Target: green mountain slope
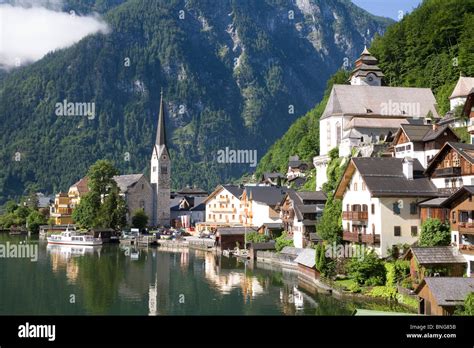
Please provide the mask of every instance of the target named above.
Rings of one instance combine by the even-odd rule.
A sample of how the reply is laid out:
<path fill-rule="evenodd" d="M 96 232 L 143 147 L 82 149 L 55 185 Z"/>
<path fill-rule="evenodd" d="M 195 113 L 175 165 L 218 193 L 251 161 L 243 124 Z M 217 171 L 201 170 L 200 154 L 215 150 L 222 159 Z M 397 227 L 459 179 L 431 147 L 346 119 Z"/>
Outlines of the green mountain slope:
<path fill-rule="evenodd" d="M 386 76 L 385 85 L 397 86 L 428 87 L 432 88 L 437 100 L 440 114 L 443 115 L 449 108 L 449 96 L 452 91 L 460 73 L 474 77 L 474 1 L 454 0 L 426 0 L 420 6 L 401 21 L 390 26 L 384 35 L 376 38 L 370 48 L 370 52 L 379 59 L 379 65 Z M 331 86 L 329 82 L 325 96 L 319 104 L 292 125 L 283 137 L 274 144 L 260 162 L 257 168 L 257 173 L 275 170 L 285 172 L 289 155 L 297 154 L 306 161 L 311 161 L 313 156 L 319 155 L 319 117 L 323 112 Z M 346 83 L 343 78 L 342 71 L 332 77 L 340 83 Z"/>
<path fill-rule="evenodd" d="M 53 52 L 34 64 L 11 71 L 0 80 L 0 202 L 33 189 L 48 192 L 63 190 L 86 173 L 88 166 L 99 158 L 111 159 L 122 173 L 147 172 L 155 132 L 160 89 L 163 88 L 169 112 L 167 122 L 173 165 L 173 187 L 177 188 L 185 184 L 195 184 L 208 189 L 255 169 L 246 164 L 217 164 L 217 151 L 224 148 L 257 150 L 259 159 L 274 141 L 279 138 L 298 117 L 308 111 L 322 96 L 327 78 L 340 67 L 345 57 L 352 59 L 358 55 L 365 41 L 370 40 L 375 33 L 383 33 L 390 20 L 372 16 L 347 0 L 261 1 L 219 1 L 218 7 L 215 0 L 166 0 L 152 1 L 130 0 L 65 0 L 63 10 L 82 14 L 100 11 L 111 28 L 110 33 L 89 36 L 70 48 Z M 55 116 L 55 104 L 64 101 L 82 103 L 95 102 L 95 118 Z"/>

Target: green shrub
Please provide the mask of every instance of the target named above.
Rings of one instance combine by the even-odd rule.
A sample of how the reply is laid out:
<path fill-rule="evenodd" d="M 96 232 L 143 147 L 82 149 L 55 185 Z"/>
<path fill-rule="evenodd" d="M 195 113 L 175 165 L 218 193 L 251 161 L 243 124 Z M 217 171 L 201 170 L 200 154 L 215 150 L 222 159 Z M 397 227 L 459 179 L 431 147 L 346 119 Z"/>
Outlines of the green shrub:
<path fill-rule="evenodd" d="M 350 283 L 347 287 L 347 291 L 348 290 L 354 293 L 360 293 L 362 290 L 360 286 L 356 283 L 355 282 L 351 284 Z"/>
<path fill-rule="evenodd" d="M 263 234 L 261 234 L 257 232 L 251 232 L 246 235 L 246 241 L 249 243 L 261 243 L 269 241 L 269 237 Z"/>
<path fill-rule="evenodd" d="M 348 273 L 351 278 L 355 280 L 358 284 L 363 285 L 368 285 L 369 282 L 372 285 L 380 285 L 385 283 L 386 271 L 384 266 L 384 262 L 372 251 L 365 254 L 365 255 L 362 259 L 356 258 L 351 259 L 348 265 Z"/>
<path fill-rule="evenodd" d="M 397 291 L 395 287 L 387 286 L 375 286 L 377 287 L 372 288 L 368 295 L 374 297 L 378 297 L 390 299 L 396 299 L 397 295 Z"/>
<path fill-rule="evenodd" d="M 275 248 L 277 252 L 280 252 L 284 247 L 288 246 L 292 247 L 294 246 L 293 241 L 287 234 L 286 230 L 285 232 L 283 232 L 281 236 L 276 238 L 275 241 Z"/>

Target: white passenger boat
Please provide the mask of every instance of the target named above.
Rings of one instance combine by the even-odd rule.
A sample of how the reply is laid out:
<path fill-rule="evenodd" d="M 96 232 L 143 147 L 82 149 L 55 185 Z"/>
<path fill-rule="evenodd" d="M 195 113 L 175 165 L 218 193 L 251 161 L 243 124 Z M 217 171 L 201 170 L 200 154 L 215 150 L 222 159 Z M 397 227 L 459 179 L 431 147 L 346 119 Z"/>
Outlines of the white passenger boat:
<path fill-rule="evenodd" d="M 94 236 L 77 234 L 75 231 L 71 231 L 68 229 L 60 234 L 54 234 L 47 238 L 49 244 L 55 244 L 76 245 L 91 246 L 98 245 L 102 245 L 103 241 L 99 238 L 92 237 Z"/>

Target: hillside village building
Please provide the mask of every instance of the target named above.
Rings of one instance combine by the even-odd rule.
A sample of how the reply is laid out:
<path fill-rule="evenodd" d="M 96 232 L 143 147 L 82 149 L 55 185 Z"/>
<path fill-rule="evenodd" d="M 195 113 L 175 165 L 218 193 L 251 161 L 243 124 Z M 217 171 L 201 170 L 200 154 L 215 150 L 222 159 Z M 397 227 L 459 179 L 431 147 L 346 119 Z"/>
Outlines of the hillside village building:
<path fill-rule="evenodd" d="M 460 76 L 454 89 L 452 93 L 449 98 L 450 100 L 450 109 L 453 110 L 458 106 L 464 105 L 471 90 L 474 89 L 474 77 L 468 77 Z"/>
<path fill-rule="evenodd" d="M 317 172 L 316 185 L 316 190 L 321 190 L 322 186 L 327 180 L 326 172 L 329 159 L 329 151 L 339 146 L 339 156 L 347 156 L 351 154 L 353 148 L 361 145 L 383 143 L 391 139 L 391 136 L 397 132 L 400 125 L 408 123 L 419 123 L 423 124 L 439 118 L 436 108 L 436 100 L 430 88 L 383 87 L 382 82 L 383 74 L 377 64 L 376 58 L 371 55 L 366 48 L 356 63 L 356 67 L 352 73 L 350 80 L 351 85 L 334 85 L 331 91 L 328 102 L 320 120 L 320 156 L 314 157 L 313 162 Z"/>
<path fill-rule="evenodd" d="M 432 198 L 438 197 L 438 191 L 434 184 L 428 178 L 423 175 L 423 168 L 418 160 L 393 158 L 394 157 L 368 157 L 364 158 L 352 158 L 345 171 L 335 193 L 335 197 L 342 200 L 342 208 L 343 240 L 350 243 L 362 243 L 374 249 L 382 257 L 389 256 L 388 249 L 399 244 L 412 244 L 418 240 L 420 225 L 420 216 L 417 203 Z"/>
<path fill-rule="evenodd" d="M 281 203 L 280 214 L 283 225 L 283 230 L 287 231 L 293 238 L 294 246 L 298 248 L 302 248 L 308 246 L 315 238 L 311 238 L 316 232 L 316 225 L 321 217 L 327 198 L 324 192 L 320 191 L 304 192 L 299 192 L 291 190 L 286 193 Z"/>
<path fill-rule="evenodd" d="M 442 126 L 435 125 L 409 124 L 402 124 L 395 136 L 393 142 L 393 153 L 395 158 L 402 158 L 409 157 L 418 159 L 418 160 L 425 169 L 428 165 L 428 164 L 436 155 L 446 142 L 458 142 L 459 140 L 458 136 L 452 131 L 450 127 L 446 125 Z"/>

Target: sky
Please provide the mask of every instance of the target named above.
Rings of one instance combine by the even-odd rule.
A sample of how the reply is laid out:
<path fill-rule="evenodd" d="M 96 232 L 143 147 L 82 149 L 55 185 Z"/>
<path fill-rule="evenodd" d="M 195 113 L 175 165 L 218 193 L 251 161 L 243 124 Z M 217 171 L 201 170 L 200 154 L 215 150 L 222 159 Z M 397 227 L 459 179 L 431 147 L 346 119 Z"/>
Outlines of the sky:
<path fill-rule="evenodd" d="M 417 7 L 423 0 L 352 0 L 353 3 L 362 8 L 375 15 L 387 17 L 391 18 L 397 21 L 399 20 L 399 11 L 403 11 L 404 15 L 405 14 L 412 11 L 412 9 Z"/>

